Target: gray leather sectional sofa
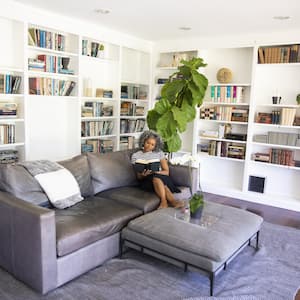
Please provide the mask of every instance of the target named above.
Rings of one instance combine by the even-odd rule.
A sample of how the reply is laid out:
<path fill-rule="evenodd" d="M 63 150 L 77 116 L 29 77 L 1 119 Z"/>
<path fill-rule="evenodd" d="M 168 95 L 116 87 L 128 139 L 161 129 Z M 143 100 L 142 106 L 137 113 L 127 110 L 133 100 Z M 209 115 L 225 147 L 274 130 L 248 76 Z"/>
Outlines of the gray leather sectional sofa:
<path fill-rule="evenodd" d="M 84 200 L 73 206 L 62 210 L 51 208 L 47 197 L 35 179 L 20 165 L 0 166 L 0 266 L 31 287 L 44 294 L 56 288 L 95 267 L 100 265 L 107 260 L 118 255 L 120 250 L 120 231 L 132 219 L 156 209 L 159 204 L 159 200 L 155 194 L 143 191 L 137 187 L 136 177 L 130 162 L 131 151 L 120 151 L 103 154 L 88 153 L 84 155 L 80 155 L 60 163 L 72 173 L 78 182 Z M 194 168 L 191 181 L 188 168 L 183 166 L 170 166 L 170 176 L 183 192 L 176 194 L 177 198 L 186 199 L 196 190 L 197 172 Z"/>

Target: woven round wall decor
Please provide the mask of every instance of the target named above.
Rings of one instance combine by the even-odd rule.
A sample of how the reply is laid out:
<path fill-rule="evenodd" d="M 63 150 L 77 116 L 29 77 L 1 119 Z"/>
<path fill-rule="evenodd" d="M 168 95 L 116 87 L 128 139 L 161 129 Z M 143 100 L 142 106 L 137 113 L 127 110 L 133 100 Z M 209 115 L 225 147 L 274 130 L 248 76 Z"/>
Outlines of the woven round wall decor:
<path fill-rule="evenodd" d="M 232 71 L 230 69 L 226 68 L 222 68 L 218 70 L 217 75 L 217 79 L 219 83 L 231 83 L 232 81 Z"/>

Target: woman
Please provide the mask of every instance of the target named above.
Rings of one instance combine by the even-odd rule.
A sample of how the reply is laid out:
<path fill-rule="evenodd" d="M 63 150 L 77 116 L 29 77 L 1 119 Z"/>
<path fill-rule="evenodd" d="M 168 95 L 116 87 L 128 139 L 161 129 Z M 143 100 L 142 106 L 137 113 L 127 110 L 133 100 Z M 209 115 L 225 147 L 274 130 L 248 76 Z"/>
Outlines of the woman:
<path fill-rule="evenodd" d="M 169 176 L 169 169 L 167 161 L 162 150 L 163 143 L 159 135 L 152 131 L 144 131 L 139 140 L 139 146 L 141 150 L 138 151 L 133 154 L 131 159 L 133 164 L 140 159 L 144 160 L 148 160 L 159 159 L 161 167 L 159 171 L 154 172 L 154 171 L 144 169 L 142 172 L 137 172 L 137 177 L 140 183 L 140 187 L 144 190 L 149 191 L 154 191 L 160 199 L 160 204 L 158 208 L 159 209 L 168 207 L 168 203 L 174 207 L 180 207 L 184 206 L 184 201 L 175 201 L 173 194 L 175 192 L 181 192 L 176 187 Z"/>

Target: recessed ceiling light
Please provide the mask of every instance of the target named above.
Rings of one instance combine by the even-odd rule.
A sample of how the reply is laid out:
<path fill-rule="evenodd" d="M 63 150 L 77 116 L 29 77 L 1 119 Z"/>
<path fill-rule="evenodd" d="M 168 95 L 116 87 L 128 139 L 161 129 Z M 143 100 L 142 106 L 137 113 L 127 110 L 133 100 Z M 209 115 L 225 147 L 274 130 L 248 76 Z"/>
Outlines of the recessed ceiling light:
<path fill-rule="evenodd" d="M 111 11 L 112 10 L 106 9 L 95 9 L 94 11 L 99 14 L 109 14 Z"/>
<path fill-rule="evenodd" d="M 191 30 L 191 27 L 183 26 L 178 28 L 180 29 L 179 30 L 187 31 Z"/>
<path fill-rule="evenodd" d="M 278 15 L 280 16 L 274 16 L 273 19 L 278 20 L 287 20 L 291 18 L 290 16 L 282 16 Z"/>

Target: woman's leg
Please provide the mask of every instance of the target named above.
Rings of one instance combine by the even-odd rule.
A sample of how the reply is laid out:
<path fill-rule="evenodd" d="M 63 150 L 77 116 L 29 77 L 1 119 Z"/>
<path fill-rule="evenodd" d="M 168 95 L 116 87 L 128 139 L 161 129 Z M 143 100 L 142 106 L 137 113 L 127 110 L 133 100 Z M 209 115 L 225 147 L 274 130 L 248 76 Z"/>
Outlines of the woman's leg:
<path fill-rule="evenodd" d="M 153 177 L 153 185 L 155 192 L 158 196 L 160 199 L 160 204 L 158 208 L 158 209 L 162 208 L 166 208 L 168 207 L 166 195 L 166 192 L 164 184 L 161 179 L 157 178 L 158 177 Z"/>
<path fill-rule="evenodd" d="M 165 192 L 167 201 L 174 207 L 183 207 L 185 203 L 183 202 L 185 201 L 176 201 L 173 194 L 167 186 L 165 186 Z"/>

